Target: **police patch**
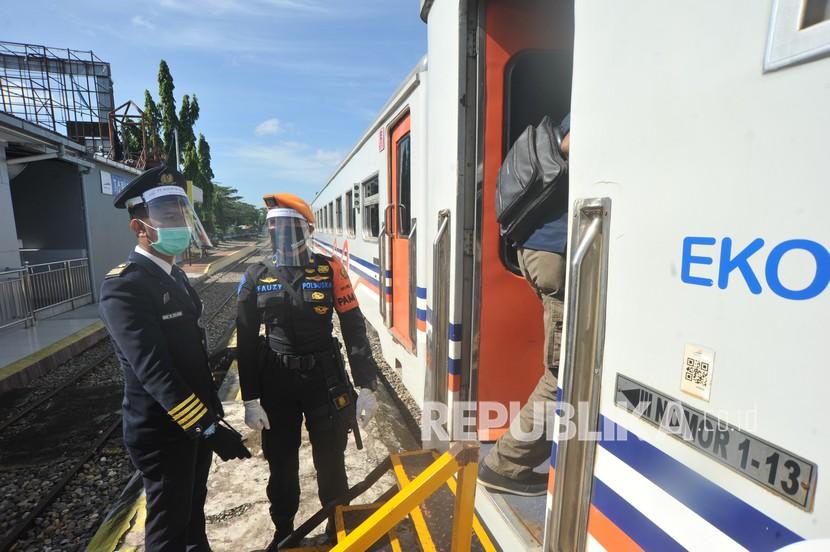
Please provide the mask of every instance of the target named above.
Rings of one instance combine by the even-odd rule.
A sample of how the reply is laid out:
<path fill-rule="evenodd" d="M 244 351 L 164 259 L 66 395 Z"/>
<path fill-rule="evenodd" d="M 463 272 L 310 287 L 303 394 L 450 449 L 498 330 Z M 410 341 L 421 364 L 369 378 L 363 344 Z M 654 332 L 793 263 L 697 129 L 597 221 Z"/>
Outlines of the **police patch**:
<path fill-rule="evenodd" d="M 277 282 L 277 279 L 272 277 L 266 277 L 260 279 L 259 282 L 267 284 L 271 284 Z"/>
<path fill-rule="evenodd" d="M 320 274 L 325 274 L 329 273 L 330 269 L 330 266 L 326 264 L 320 264 L 322 265 L 318 265 L 317 270 Z"/>
<path fill-rule="evenodd" d="M 312 300 L 317 300 L 317 301 L 325 299 L 325 295 L 324 293 L 315 291 L 316 292 L 312 292 L 311 297 Z"/>
<path fill-rule="evenodd" d="M 329 307 L 325 306 L 314 306 L 314 311 L 318 314 L 322 315 L 326 314 L 329 310 Z"/>
<path fill-rule="evenodd" d="M 302 289 L 332 289 L 333 286 L 331 281 L 315 281 L 311 282 L 307 281 L 302 283 Z"/>

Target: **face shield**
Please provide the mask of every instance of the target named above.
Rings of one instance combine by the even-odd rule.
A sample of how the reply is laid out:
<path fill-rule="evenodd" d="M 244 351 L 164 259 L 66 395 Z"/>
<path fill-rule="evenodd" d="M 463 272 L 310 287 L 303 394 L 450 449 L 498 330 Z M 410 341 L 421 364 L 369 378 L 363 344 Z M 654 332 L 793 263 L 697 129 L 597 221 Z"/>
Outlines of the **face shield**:
<path fill-rule="evenodd" d="M 181 253 L 193 242 L 199 247 L 212 247 L 211 243 L 184 190 L 178 186 L 169 185 L 156 187 L 144 192 L 140 197 L 127 201 L 127 208 L 143 202 L 147 213 L 147 217 L 143 224 L 153 230 L 156 236 L 151 243 L 152 247 L 163 254 L 175 256 Z"/>
<path fill-rule="evenodd" d="M 266 219 L 272 247 L 272 259 L 275 266 L 298 267 L 307 265 L 310 261 L 310 254 L 308 244 L 310 236 L 310 228 L 307 220 L 295 210 L 286 208 L 274 208 L 268 211 Z"/>

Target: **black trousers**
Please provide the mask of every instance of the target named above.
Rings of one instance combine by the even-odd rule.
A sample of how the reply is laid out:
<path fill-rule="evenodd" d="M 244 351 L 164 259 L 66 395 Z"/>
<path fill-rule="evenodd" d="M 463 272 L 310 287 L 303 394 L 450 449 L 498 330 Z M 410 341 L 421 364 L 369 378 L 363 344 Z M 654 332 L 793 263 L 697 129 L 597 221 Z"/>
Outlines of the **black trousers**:
<path fill-rule="evenodd" d="M 299 450 L 301 442 L 301 425 L 304 417 L 312 449 L 313 463 L 317 473 L 318 493 L 321 505 L 344 494 L 348 489 L 344 455 L 347 439 L 347 423 L 330 406 L 327 387 L 321 370 L 317 368 L 305 371 L 293 371 L 281 366 L 274 366 L 264 375 L 261 403 L 268 416 L 271 429 L 262 431 L 262 445 L 264 455 L 269 464 L 270 472 L 267 494 L 271 504 L 270 513 L 279 534 L 292 530 L 294 517 L 299 507 L 300 494 L 299 471 Z"/>
<path fill-rule="evenodd" d="M 205 531 L 204 505 L 207 493 L 207 481 L 212 459 L 212 452 L 202 439 L 192 440 L 188 438 L 165 444 L 157 448 L 126 447 L 134 465 L 142 475 L 147 504 L 147 515 L 145 529 L 145 550 L 149 552 L 186 551 L 191 552 L 208 552 L 210 548 Z"/>

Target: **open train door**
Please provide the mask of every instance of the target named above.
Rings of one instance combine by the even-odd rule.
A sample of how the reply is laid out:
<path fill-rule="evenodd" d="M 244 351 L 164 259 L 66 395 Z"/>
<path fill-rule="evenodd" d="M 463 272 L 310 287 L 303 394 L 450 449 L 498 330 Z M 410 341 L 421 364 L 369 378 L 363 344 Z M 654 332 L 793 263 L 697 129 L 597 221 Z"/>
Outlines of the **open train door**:
<path fill-rule="evenodd" d="M 478 361 L 475 366 L 473 397 L 480 402 L 491 401 L 506 405 L 525 402 L 541 376 L 543 369 L 543 323 L 541 303 L 519 271 L 516 251 L 501 238 L 495 216 L 496 184 L 499 170 L 509 148 L 528 125 L 536 126 L 546 114 L 554 121 L 560 121 L 570 110 L 573 28 L 572 2 L 568 1 L 530 0 L 519 2 L 508 0 L 489 0 L 481 5 L 479 19 L 479 69 L 484 75 L 483 90 L 479 93 L 482 110 L 480 115 L 479 164 L 483 169 L 477 224 L 477 237 L 480 241 L 475 263 L 478 274 L 478 316 Z M 496 440 L 504 431 L 507 425 L 479 415 L 478 434 L 481 441 Z"/>

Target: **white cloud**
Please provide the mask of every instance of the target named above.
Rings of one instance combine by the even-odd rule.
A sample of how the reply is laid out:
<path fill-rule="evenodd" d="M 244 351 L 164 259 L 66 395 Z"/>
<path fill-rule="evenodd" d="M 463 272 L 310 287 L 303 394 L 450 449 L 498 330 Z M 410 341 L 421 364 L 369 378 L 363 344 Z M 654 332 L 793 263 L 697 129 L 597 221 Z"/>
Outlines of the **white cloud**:
<path fill-rule="evenodd" d="M 249 145 L 238 149 L 233 154 L 236 159 L 243 158 L 250 164 L 261 168 L 262 172 L 270 175 L 280 182 L 286 182 L 321 186 L 332 173 L 344 156 L 343 152 L 335 150 L 317 149 L 303 143 L 286 141 L 268 146 Z"/>
<path fill-rule="evenodd" d="M 275 118 L 271 118 L 264 121 L 259 124 L 255 129 L 255 133 L 259 136 L 273 135 L 277 134 L 283 130 L 283 126 L 279 119 Z"/>
<path fill-rule="evenodd" d="M 155 30 L 156 26 L 151 22 L 142 16 L 140 15 L 136 15 L 131 18 L 132 26 L 144 28 L 151 31 Z"/>
<path fill-rule="evenodd" d="M 157 0 L 159 6 L 168 9 L 201 15 L 207 13 L 211 15 L 228 14 L 237 14 L 277 16 L 293 13 L 304 13 L 320 15 L 333 13 L 330 8 L 318 0 Z"/>

